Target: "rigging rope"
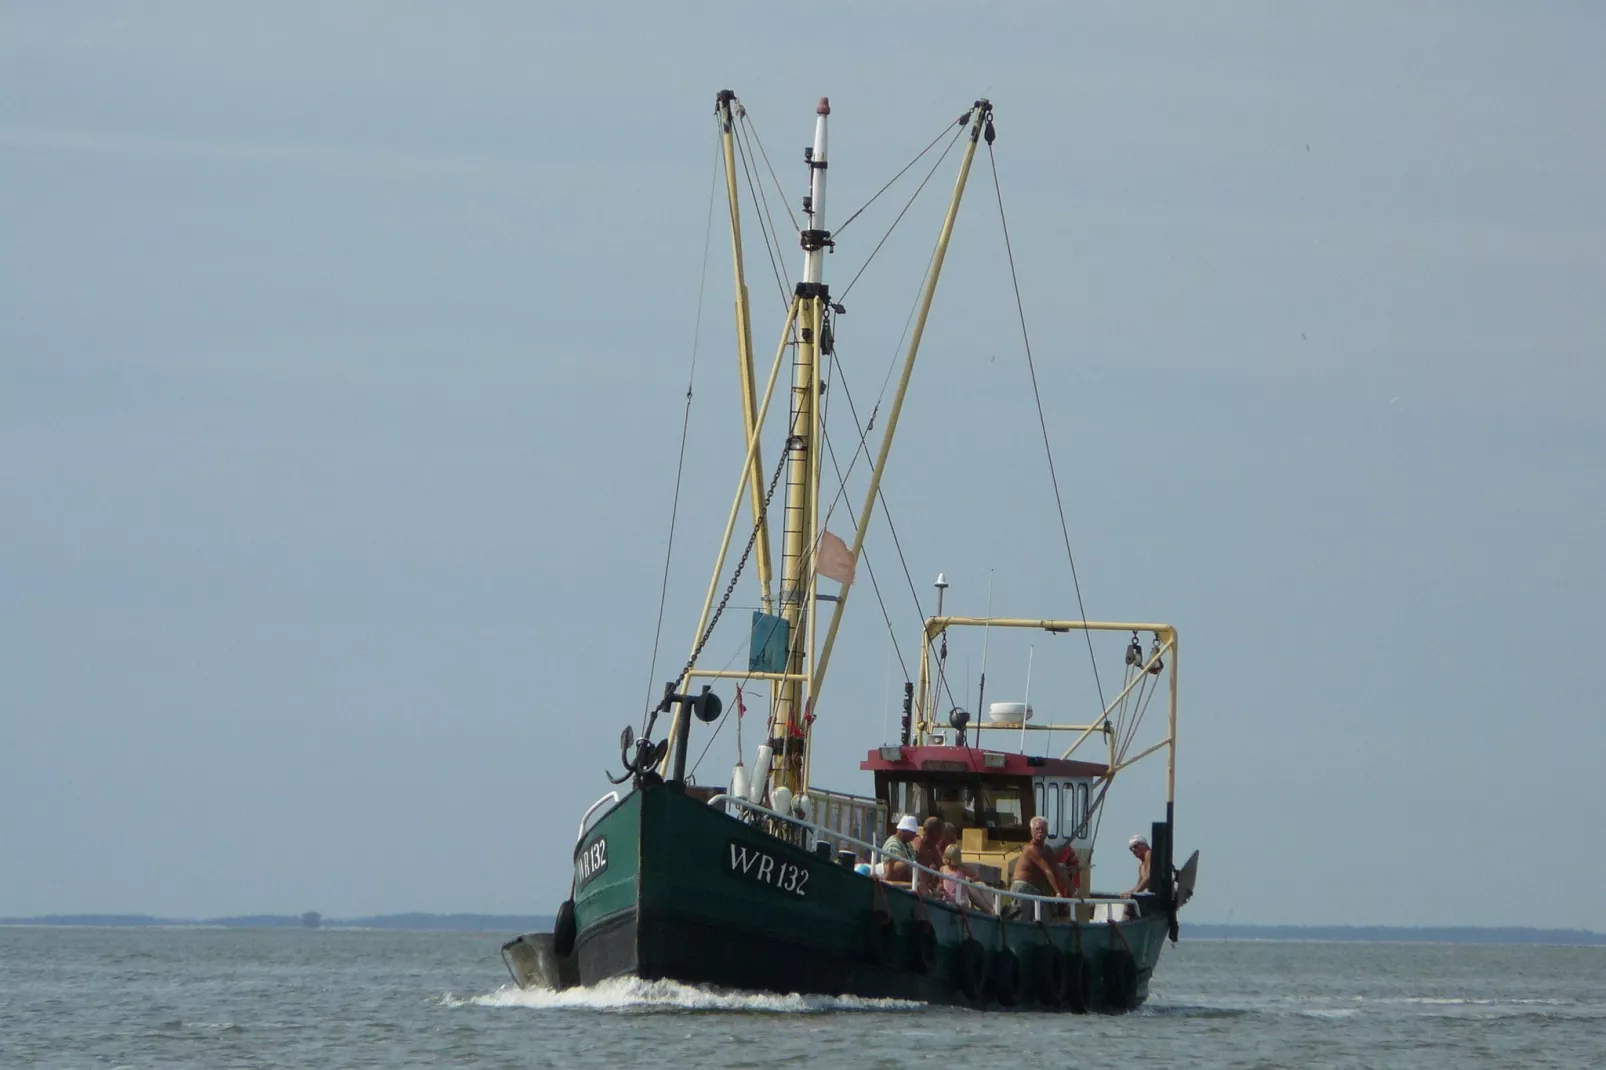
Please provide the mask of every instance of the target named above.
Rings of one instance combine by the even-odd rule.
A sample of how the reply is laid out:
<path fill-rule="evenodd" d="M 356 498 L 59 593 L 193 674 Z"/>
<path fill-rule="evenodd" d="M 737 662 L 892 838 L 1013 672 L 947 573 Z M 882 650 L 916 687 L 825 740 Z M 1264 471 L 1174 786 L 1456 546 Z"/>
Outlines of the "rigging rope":
<path fill-rule="evenodd" d="M 708 272 L 708 261 L 711 239 L 713 211 L 721 166 L 719 160 L 722 154 L 716 140 L 715 162 L 711 181 L 700 279 L 683 418 L 669 528 L 650 666 L 646 701 L 650 708 L 655 690 L 656 662 L 659 653 L 678 511 L 693 394 L 693 388 L 700 338 L 700 330 Z"/>
<path fill-rule="evenodd" d="M 756 128 L 744 107 L 741 118 L 758 149 L 777 191 L 778 198 L 786 207 L 794 232 L 801 233 L 801 228 L 795 215 L 792 211 L 790 203 L 786 198 L 784 190 L 768 158 L 758 134 Z"/>
<path fill-rule="evenodd" d="M 764 211 L 758 214 L 759 227 L 783 304 L 790 305 L 791 297 L 790 281 L 777 254 L 779 243 L 778 235 L 772 240 L 773 221 L 769 217 L 767 201 L 762 200 L 761 185 L 755 183 L 749 161 L 750 151 L 746 146 L 738 125 L 734 141 L 745 178 L 755 207 L 762 206 Z"/>
<path fill-rule="evenodd" d="M 882 237 L 837 299 L 839 304 L 843 301 L 904 217 L 958 141 L 963 129 L 962 124 L 955 132 L 948 145 L 943 151 Z"/>
<path fill-rule="evenodd" d="M 901 169 L 863 205 L 855 211 L 833 232 L 833 236 L 840 236 L 842 232 L 923 157 L 947 134 L 957 126 L 962 130 L 972 113 L 968 112 L 955 123 L 947 126 L 923 149 Z"/>
<path fill-rule="evenodd" d="M 993 147 L 989 137 L 988 146 L 989 158 L 1017 308 L 1032 387 L 1066 552 L 1070 566 L 1079 612 L 1085 622 L 1087 616 L 1068 532 L 1068 525 L 1053 458 L 1024 312 L 1024 308 L 1004 210 Z M 1084 628 L 1083 634 L 1087 644 L 1101 711 L 1107 707 L 1105 700 L 1090 632 Z"/>

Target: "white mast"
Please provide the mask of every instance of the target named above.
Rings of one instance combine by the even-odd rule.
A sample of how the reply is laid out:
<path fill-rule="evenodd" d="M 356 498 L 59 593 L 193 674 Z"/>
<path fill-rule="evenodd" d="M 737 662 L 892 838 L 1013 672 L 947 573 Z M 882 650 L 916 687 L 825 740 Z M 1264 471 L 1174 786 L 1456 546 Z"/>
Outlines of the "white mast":
<path fill-rule="evenodd" d="M 782 559 L 781 614 L 788 624 L 788 656 L 786 670 L 790 677 L 777 688 L 774 725 L 779 737 L 770 742 L 776 754 L 784 756 L 774 771 L 774 783 L 799 794 L 807 786 L 804 772 L 808 739 L 808 696 L 801 681 L 812 671 L 810 628 L 813 616 L 813 556 L 817 535 L 819 361 L 830 293 L 823 282 L 824 255 L 831 242 L 825 225 L 829 100 L 820 98 L 813 144 L 804 154 L 810 169 L 810 187 L 803 203 L 805 223 L 799 239 L 805 254 L 803 276 L 796 289 L 798 340 L 795 352 Z"/>
<path fill-rule="evenodd" d="M 802 236 L 805 259 L 803 279 L 804 283 L 820 283 L 823 278 L 824 248 L 830 237 L 825 225 L 827 174 L 827 131 L 830 108 L 828 98 L 822 97 L 817 107 L 817 119 L 814 140 L 808 159 L 811 169 L 810 195 L 803 206 L 809 222 Z"/>

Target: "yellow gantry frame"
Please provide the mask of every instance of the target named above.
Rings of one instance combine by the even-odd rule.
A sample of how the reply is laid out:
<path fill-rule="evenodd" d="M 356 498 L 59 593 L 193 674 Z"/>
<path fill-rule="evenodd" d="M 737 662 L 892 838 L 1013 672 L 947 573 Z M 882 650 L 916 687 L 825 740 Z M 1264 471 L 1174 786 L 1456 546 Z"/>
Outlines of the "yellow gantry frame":
<path fill-rule="evenodd" d="M 1162 749 L 1167 753 L 1167 803 L 1174 803 L 1178 691 L 1178 638 L 1176 629 L 1168 624 L 1009 618 L 982 618 L 963 616 L 928 617 L 925 623 L 915 709 L 925 711 L 934 641 L 950 627 L 992 627 L 1034 629 L 1057 633 L 1074 631 L 1149 632 L 1156 637 L 1160 646 L 1140 665 L 1140 671 L 1106 707 L 1094 723 L 1087 725 L 1049 725 L 1027 726 L 1033 730 L 1083 730 L 1061 757 L 1068 757 L 1094 732 L 1103 731 L 1111 712 L 1152 667 L 1165 655 L 1170 655 L 1167 734 L 1165 738 L 1131 758 L 1117 764 L 1112 749 L 1106 779 L 1112 779 L 1120 771 Z M 937 725 L 923 718 L 917 725 L 917 738 L 921 739 Z"/>

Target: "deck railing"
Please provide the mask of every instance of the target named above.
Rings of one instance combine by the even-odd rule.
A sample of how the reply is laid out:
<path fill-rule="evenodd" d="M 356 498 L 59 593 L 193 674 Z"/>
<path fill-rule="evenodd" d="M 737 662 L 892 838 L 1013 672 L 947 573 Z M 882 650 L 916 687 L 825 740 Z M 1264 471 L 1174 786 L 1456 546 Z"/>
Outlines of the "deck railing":
<path fill-rule="evenodd" d="M 1106 917 L 1094 919 L 1094 923 L 1108 923 L 1116 919 L 1109 916 L 1117 904 L 1124 909 L 1134 904 L 1133 900 L 1115 896 L 1088 896 L 1073 898 L 1053 897 L 1014 892 L 958 877 L 910 860 L 898 858 L 917 874 L 927 874 L 938 882 L 948 880 L 963 886 L 974 896 L 986 896 L 992 900 L 994 914 L 1000 914 L 1005 899 L 1032 905 L 1032 921 L 1049 923 L 1056 919 L 1045 917 L 1044 906 L 1086 905 L 1095 909 L 1103 907 Z M 738 797 L 721 794 L 708 799 L 708 805 L 734 805 L 740 809 L 764 815 L 802 829 L 813 835 L 816 841 L 833 839 L 847 842 L 867 852 L 872 859 L 886 857 L 883 849 L 871 842 L 823 827 L 811 821 L 782 813 Z M 918 887 L 918 876 L 913 884 Z"/>

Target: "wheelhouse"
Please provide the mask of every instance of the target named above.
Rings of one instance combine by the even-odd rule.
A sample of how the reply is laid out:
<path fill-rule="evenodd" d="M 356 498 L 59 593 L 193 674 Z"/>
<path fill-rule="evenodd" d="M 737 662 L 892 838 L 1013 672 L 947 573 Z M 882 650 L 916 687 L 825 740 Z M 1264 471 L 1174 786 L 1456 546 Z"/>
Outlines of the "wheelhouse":
<path fill-rule="evenodd" d="M 1092 832 L 1088 818 L 1101 780 L 1109 768 L 1102 764 L 971 748 L 966 746 L 884 746 L 870 752 L 860 768 L 873 772 L 876 798 L 884 806 L 888 824 L 880 835 L 890 835 L 893 822 L 906 813 L 922 821 L 933 815 L 956 828 L 966 864 L 997 870 L 994 879 L 1004 876 L 1029 837 L 1029 822 L 1038 815 L 1048 822 L 1048 845 L 1057 852 L 1068 845 L 1075 850 L 1086 874 L 1091 861 Z"/>

